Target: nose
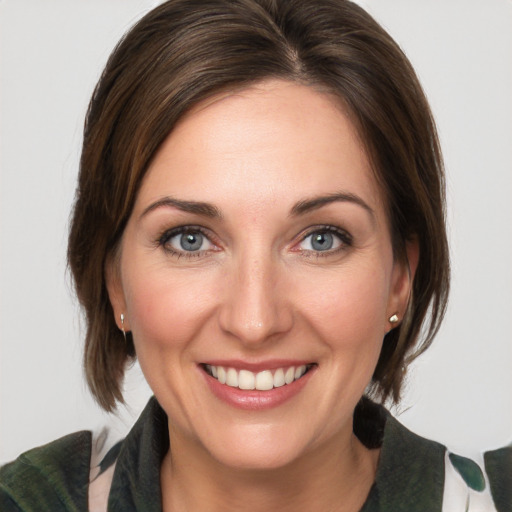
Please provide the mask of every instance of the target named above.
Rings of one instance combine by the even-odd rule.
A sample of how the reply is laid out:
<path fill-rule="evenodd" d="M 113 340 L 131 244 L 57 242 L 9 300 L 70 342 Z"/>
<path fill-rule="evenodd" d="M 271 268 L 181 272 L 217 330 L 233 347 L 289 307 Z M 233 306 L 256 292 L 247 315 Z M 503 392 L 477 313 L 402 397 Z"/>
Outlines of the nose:
<path fill-rule="evenodd" d="M 235 337 L 246 346 L 256 348 L 266 341 L 274 339 L 290 330 L 293 323 L 292 309 L 283 270 L 279 268 L 279 264 L 261 256 L 241 257 L 239 261 L 234 267 L 226 283 L 225 296 L 222 302 L 219 318 L 221 329 L 225 332 Z"/>

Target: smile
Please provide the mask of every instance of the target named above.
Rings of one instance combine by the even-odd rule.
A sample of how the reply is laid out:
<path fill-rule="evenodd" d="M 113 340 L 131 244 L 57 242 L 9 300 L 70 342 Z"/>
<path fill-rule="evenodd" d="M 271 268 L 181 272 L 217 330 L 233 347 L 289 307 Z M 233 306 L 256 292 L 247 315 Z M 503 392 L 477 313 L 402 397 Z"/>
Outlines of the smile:
<path fill-rule="evenodd" d="M 313 364 L 305 365 L 284 367 L 270 370 L 270 369 L 254 372 L 244 369 L 227 368 L 223 366 L 216 366 L 207 364 L 203 366 L 207 374 L 216 379 L 219 383 L 242 390 L 252 390 L 265 391 L 291 384 L 300 379 L 314 366 Z"/>

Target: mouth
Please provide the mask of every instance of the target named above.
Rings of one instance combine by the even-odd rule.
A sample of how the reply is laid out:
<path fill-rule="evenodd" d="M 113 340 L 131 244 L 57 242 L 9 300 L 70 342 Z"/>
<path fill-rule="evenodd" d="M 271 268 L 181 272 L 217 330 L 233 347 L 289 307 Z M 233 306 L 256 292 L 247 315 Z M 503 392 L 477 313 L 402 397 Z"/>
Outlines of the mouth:
<path fill-rule="evenodd" d="M 285 366 L 278 368 L 266 369 L 256 372 L 246 369 L 238 369 L 226 366 L 206 364 L 201 365 L 204 371 L 211 377 L 217 380 L 220 384 L 246 391 L 268 391 L 277 388 L 290 385 L 304 377 L 316 365 L 316 363 L 305 364 L 292 366 Z"/>

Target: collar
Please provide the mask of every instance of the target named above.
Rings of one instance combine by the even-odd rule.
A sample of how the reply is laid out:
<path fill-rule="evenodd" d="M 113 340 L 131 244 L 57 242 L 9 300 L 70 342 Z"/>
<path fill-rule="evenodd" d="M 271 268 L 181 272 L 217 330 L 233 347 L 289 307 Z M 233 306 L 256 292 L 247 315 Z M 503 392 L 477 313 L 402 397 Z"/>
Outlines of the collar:
<path fill-rule="evenodd" d="M 124 441 L 120 450 L 109 496 L 108 505 L 108 510 L 112 512 L 140 511 L 149 512 L 161 512 L 160 467 L 163 459 L 169 448 L 167 416 L 154 397 L 152 397 L 132 429 Z"/>
<path fill-rule="evenodd" d="M 442 510 L 445 447 L 416 435 L 399 423 L 384 407 L 365 399 L 357 407 L 354 416 L 354 432 L 368 448 L 382 447 L 375 481 L 361 512 L 395 512 L 417 510 Z M 121 446 L 108 502 L 108 510 L 112 512 L 131 511 L 161 512 L 160 468 L 163 458 L 169 449 L 167 416 L 153 396 Z"/>
<path fill-rule="evenodd" d="M 367 401 L 366 406 L 374 411 L 370 414 L 375 418 L 377 414 L 385 420 L 380 455 L 375 482 L 370 491 L 368 498 L 360 512 L 408 512 L 412 510 L 433 511 L 442 509 L 444 481 L 444 459 L 446 448 L 439 443 L 425 439 L 415 434 L 406 428 L 387 411 L 383 406 Z M 377 425 L 377 431 L 381 430 Z"/>

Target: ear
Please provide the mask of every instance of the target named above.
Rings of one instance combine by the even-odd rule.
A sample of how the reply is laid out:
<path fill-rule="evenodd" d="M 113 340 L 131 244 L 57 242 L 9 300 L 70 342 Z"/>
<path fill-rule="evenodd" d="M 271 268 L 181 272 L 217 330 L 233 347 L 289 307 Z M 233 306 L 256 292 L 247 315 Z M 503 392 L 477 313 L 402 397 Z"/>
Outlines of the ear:
<path fill-rule="evenodd" d="M 419 241 L 415 238 L 405 243 L 405 258 L 395 260 L 393 267 L 390 293 L 389 295 L 387 311 L 387 320 L 390 329 L 397 326 L 403 319 L 406 312 L 412 291 L 414 278 L 419 259 Z M 399 319 L 392 322 L 388 320 L 395 314 Z"/>
<path fill-rule="evenodd" d="M 105 268 L 105 281 L 111 305 L 114 312 L 115 320 L 116 324 L 120 330 L 129 331 L 130 329 L 126 313 L 126 302 L 122 282 L 120 268 L 120 259 L 116 256 L 108 258 Z M 121 314 L 124 314 L 124 323 L 121 322 Z"/>

